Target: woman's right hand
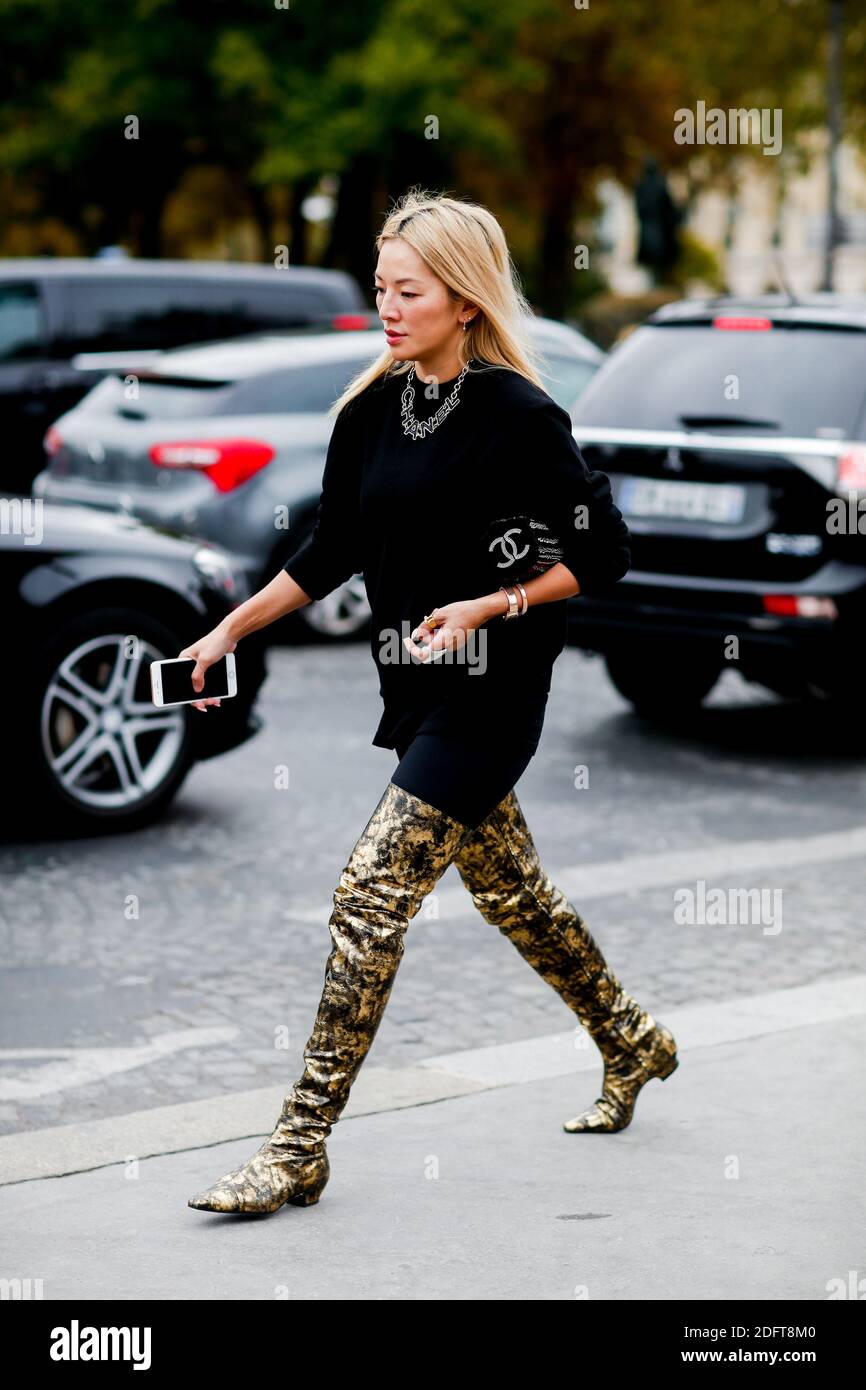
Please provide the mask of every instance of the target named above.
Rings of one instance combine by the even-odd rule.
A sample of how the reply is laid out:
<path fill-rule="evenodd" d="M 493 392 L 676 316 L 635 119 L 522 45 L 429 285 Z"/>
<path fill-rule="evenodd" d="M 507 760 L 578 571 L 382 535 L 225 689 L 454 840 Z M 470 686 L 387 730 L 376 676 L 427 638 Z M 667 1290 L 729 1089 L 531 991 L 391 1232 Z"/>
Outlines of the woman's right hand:
<path fill-rule="evenodd" d="M 206 670 L 229 652 L 234 652 L 238 642 L 227 637 L 222 628 L 218 626 L 196 643 L 191 644 L 178 653 L 178 657 L 187 657 L 196 659 L 196 664 L 191 675 L 191 680 L 194 690 L 199 691 L 203 689 Z M 193 708 L 206 712 L 206 707 L 211 704 L 220 705 L 220 697 L 205 697 L 200 700 L 191 702 Z"/>

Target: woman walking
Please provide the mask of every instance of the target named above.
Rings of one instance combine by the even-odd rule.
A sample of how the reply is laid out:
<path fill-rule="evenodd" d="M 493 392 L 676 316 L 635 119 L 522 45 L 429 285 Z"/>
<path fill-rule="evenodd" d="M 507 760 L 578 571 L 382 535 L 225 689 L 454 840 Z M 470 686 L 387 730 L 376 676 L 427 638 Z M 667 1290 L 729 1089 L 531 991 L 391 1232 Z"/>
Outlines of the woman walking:
<path fill-rule="evenodd" d="M 499 221 L 482 206 L 412 190 L 388 215 L 376 242 L 375 291 L 387 346 L 337 400 L 315 528 L 276 577 L 199 642 L 180 654 L 197 658 L 192 687 L 202 690 L 204 671 L 245 636 L 363 572 L 372 613 L 371 646 L 384 707 L 372 744 L 395 750 L 399 763 L 340 875 L 329 925 L 332 941 L 318 1013 L 304 1053 L 304 1073 L 286 1097 L 274 1131 L 247 1163 L 189 1201 L 193 1208 L 222 1212 L 272 1212 L 286 1203 L 316 1203 L 330 1175 L 325 1141 L 341 1113 L 380 1023 L 403 952 L 406 926 L 452 861 L 483 917 L 502 931 L 532 967 L 557 991 L 597 1044 L 605 1064 L 601 1098 L 563 1127 L 570 1133 L 613 1132 L 629 1124 L 639 1090 L 652 1077 L 667 1077 L 677 1065 L 675 1039 L 626 993 L 607 965 L 584 920 L 545 874 L 514 791 L 539 743 L 554 662 L 566 643 L 566 601 L 572 594 L 605 592 L 630 568 L 629 533 L 603 472 L 588 469 L 573 438 L 569 416 L 544 391 L 525 328 L 529 314 Z"/>

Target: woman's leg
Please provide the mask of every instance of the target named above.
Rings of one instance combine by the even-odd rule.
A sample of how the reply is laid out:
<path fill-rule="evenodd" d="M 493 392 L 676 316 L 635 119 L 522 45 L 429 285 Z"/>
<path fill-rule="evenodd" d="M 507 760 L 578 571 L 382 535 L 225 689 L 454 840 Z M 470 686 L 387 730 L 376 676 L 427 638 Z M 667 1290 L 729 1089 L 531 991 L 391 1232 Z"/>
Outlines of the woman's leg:
<path fill-rule="evenodd" d="M 390 781 L 340 876 L 329 924 L 332 941 L 317 1018 L 304 1052 L 305 1072 L 286 1098 L 274 1132 L 246 1164 L 188 1202 L 197 1209 L 222 1212 L 272 1212 L 287 1202 L 305 1206 L 317 1201 L 330 1173 L 324 1142 L 345 1107 L 352 1084 L 368 1052 L 385 1009 L 402 955 L 407 926 L 470 832 L 469 827 Z"/>
<path fill-rule="evenodd" d="M 513 789 L 464 843 L 454 862 L 480 913 L 506 935 L 529 964 L 559 993 L 597 1044 L 604 1060 L 603 1095 L 587 1110 L 563 1125 L 568 1132 L 613 1132 L 629 1125 L 639 1089 L 652 1077 L 666 1078 L 678 1065 L 675 1040 L 669 1030 L 659 1024 L 628 995 L 608 967 L 584 920 L 545 873 Z"/>

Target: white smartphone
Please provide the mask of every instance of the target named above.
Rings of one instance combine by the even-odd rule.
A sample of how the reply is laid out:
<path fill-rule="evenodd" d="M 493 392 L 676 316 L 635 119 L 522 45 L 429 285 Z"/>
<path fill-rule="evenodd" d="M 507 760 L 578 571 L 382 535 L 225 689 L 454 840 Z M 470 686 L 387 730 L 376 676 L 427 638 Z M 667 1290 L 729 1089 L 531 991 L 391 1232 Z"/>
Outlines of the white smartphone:
<path fill-rule="evenodd" d="M 193 658 L 178 658 L 155 661 L 150 666 L 152 698 L 154 705 L 163 707 L 191 703 L 209 697 L 229 698 L 237 694 L 237 684 L 235 654 L 230 652 L 206 670 L 203 690 L 195 692 L 191 682 L 191 676 L 196 664 Z"/>

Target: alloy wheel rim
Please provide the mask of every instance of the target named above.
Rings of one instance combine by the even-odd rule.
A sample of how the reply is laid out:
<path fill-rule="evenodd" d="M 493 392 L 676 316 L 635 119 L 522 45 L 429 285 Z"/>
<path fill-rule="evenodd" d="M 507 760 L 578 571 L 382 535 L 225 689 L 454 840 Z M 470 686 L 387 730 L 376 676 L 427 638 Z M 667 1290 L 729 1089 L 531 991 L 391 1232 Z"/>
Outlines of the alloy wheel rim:
<path fill-rule="evenodd" d="M 40 725 L 43 751 L 49 771 L 69 798 L 85 806 L 103 811 L 131 808 L 159 789 L 174 768 L 183 743 L 185 728 L 185 708 L 156 708 L 150 697 L 149 665 L 165 656 L 150 643 L 136 636 L 129 656 L 127 650 L 134 635 L 114 633 L 95 637 L 76 646 L 57 667 L 43 697 Z"/>
<path fill-rule="evenodd" d="M 322 634 L 335 637 L 349 635 L 362 629 L 371 613 L 362 576 L 355 576 L 329 594 L 302 610 L 302 615 L 309 627 Z"/>

